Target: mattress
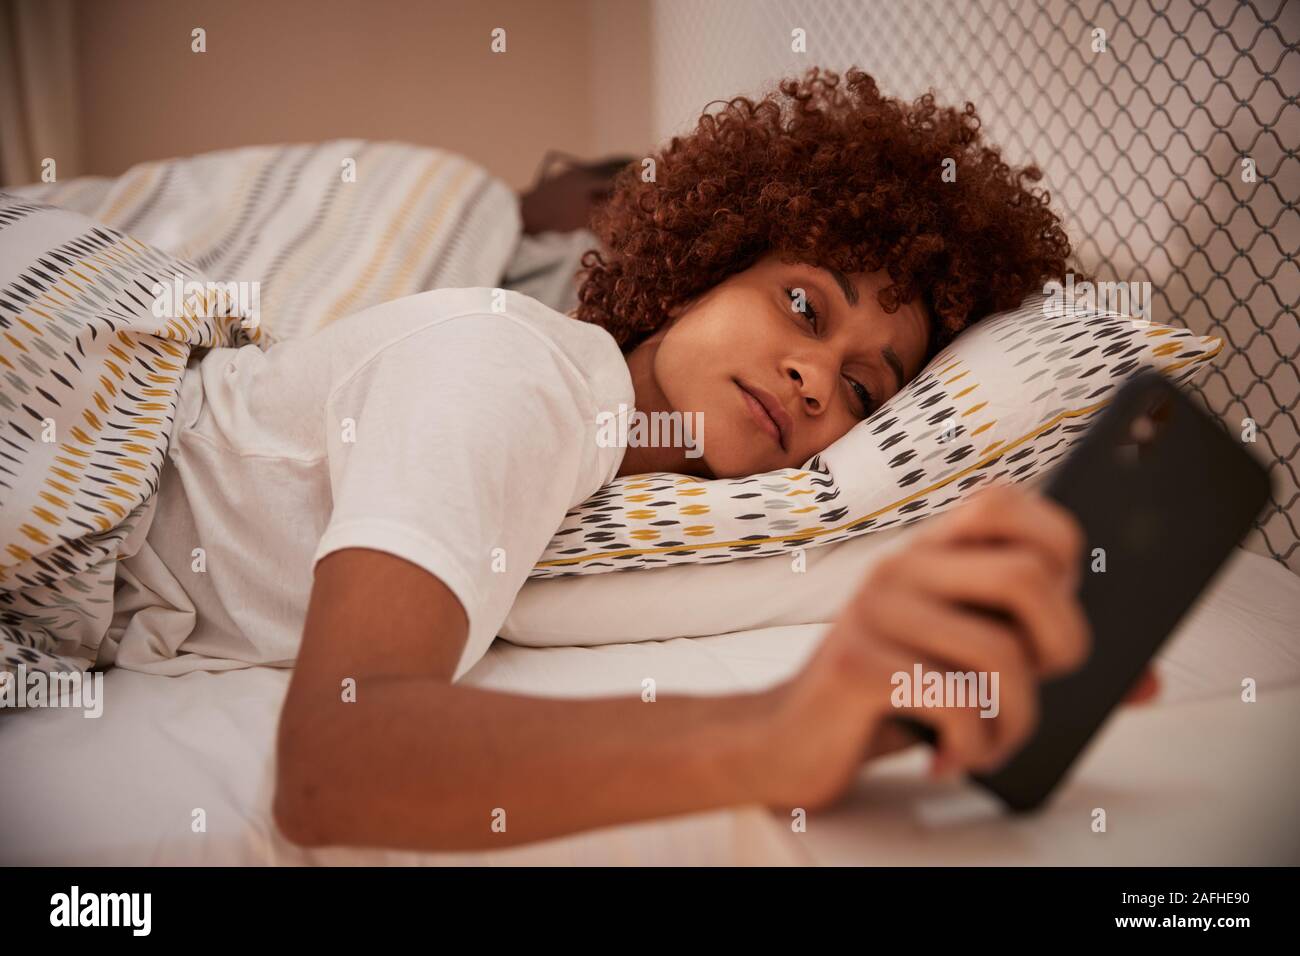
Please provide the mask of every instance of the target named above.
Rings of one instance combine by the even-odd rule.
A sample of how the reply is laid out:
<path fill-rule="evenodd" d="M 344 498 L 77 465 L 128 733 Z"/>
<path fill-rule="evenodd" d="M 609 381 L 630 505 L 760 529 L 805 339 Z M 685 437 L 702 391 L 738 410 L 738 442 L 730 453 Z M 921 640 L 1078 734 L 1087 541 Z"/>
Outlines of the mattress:
<path fill-rule="evenodd" d="M 924 779 L 925 754 L 918 748 L 871 764 L 844 803 L 815 815 L 806 833 L 795 834 L 780 815 L 752 806 L 607 828 L 515 848 L 477 853 L 435 854 L 340 848 L 301 849 L 280 838 L 270 817 L 277 716 L 291 673 L 263 667 L 170 678 L 113 669 L 105 677 L 103 717 L 88 720 L 75 710 L 28 710 L 0 715 L 0 788 L 0 863 L 98 865 L 380 865 L 938 863 L 1298 863 L 1293 806 L 1300 791 L 1293 744 L 1300 711 L 1300 579 L 1274 561 L 1239 549 L 1175 633 L 1158 659 L 1163 694 L 1152 706 L 1124 709 L 1108 725 L 1047 815 L 1007 819 L 967 784 L 940 784 Z M 793 674 L 814 648 L 826 624 L 754 629 L 713 636 L 588 647 L 519 647 L 499 640 L 464 680 L 477 686 L 549 696 L 576 697 L 623 693 L 652 671 L 662 693 L 717 693 L 764 688 Z M 1097 804 L 1110 808 L 1110 836 L 1092 839 L 1088 814 Z M 1238 688 L 1246 675 L 1258 680 L 1259 702 L 1242 704 Z"/>

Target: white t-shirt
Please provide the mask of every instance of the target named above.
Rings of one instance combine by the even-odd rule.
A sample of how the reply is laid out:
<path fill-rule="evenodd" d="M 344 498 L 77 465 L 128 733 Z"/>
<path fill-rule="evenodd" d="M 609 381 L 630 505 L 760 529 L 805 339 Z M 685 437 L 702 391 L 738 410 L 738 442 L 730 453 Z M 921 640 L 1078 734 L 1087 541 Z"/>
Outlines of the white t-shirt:
<path fill-rule="evenodd" d="M 309 338 L 259 348 L 214 349 L 186 372 L 152 521 L 135 536 L 138 550 L 119 565 L 113 624 L 99 658 L 125 668 L 170 674 L 267 664 L 290 665 L 297 655 L 317 559 L 351 546 L 380 550 L 411 561 L 442 580 L 463 604 L 470 636 L 454 676 L 459 679 L 486 652 L 532 567 L 569 510 L 614 478 L 623 455 L 622 443 L 597 443 L 597 413 L 633 405 L 633 387 L 624 359 L 609 332 L 567 317 L 515 291 L 474 288 L 436 290 L 389 302 L 341 320 Z"/>

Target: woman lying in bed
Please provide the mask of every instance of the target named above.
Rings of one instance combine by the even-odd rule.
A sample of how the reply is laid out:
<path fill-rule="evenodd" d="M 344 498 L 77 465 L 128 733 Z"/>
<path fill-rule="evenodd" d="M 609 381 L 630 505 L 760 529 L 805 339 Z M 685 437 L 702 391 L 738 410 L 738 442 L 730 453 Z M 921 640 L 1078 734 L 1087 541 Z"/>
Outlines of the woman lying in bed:
<path fill-rule="evenodd" d="M 997 486 L 918 531 L 909 547 L 875 567 L 809 662 L 793 679 L 761 693 L 641 701 L 636 687 L 616 699 L 543 699 L 482 690 L 455 682 L 484 653 L 563 514 L 617 476 L 658 470 L 722 478 L 801 466 L 898 392 L 952 336 L 981 315 L 1012 306 L 1065 271 L 1068 241 L 1030 169 L 1011 169 L 981 140 L 976 112 L 885 99 L 869 76 L 812 73 L 755 103 L 740 98 L 622 176 L 594 226 L 606 248 L 587 254 L 576 322 L 518 295 L 454 289 L 401 299 L 340 323 L 311 339 L 204 365 L 204 411 L 181 431 L 180 478 L 197 528 L 224 526 L 250 556 L 242 616 L 295 637 L 305 603 L 305 628 L 279 730 L 274 818 L 293 842 L 443 850 L 507 845 L 598 826 L 743 803 L 814 808 L 836 799 L 866 760 L 909 742 L 890 720 L 905 713 L 936 727 L 940 769 L 992 769 L 1035 727 L 1036 681 L 1078 666 L 1090 641 L 1075 595 L 1082 533 L 1061 508 L 1028 492 Z M 900 711 L 891 706 L 891 675 L 921 661 L 928 669 L 1000 672 L 1000 716 L 988 721 L 973 708 Z M 624 404 L 645 412 L 700 412 L 706 425 L 700 457 L 683 448 L 617 447 L 597 439 L 596 416 Z M 1006 626 L 968 608 L 972 603 L 1007 612 Z M 212 516 L 233 499 L 242 513 Z"/>

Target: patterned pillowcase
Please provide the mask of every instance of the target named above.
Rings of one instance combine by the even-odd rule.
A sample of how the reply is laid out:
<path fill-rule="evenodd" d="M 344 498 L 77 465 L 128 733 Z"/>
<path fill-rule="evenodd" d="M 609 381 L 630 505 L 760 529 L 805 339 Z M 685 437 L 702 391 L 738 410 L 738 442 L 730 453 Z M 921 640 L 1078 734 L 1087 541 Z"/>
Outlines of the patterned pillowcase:
<path fill-rule="evenodd" d="M 1121 383 L 1141 368 L 1158 368 L 1175 383 L 1185 381 L 1220 351 L 1223 341 L 1184 330 L 1034 295 L 1018 309 L 990 316 L 972 325 L 930 361 L 920 375 L 871 416 L 802 467 L 738 479 L 704 480 L 664 472 L 617 479 L 571 511 L 530 574 L 531 579 L 785 554 L 908 523 L 949 508 L 971 490 L 996 480 L 1028 481 L 1063 456 Z"/>

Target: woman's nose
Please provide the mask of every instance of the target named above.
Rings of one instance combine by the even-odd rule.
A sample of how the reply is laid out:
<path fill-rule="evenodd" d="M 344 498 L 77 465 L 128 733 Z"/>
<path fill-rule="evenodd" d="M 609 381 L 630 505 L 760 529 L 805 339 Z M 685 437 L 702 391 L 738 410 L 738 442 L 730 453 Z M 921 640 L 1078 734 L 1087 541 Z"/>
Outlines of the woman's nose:
<path fill-rule="evenodd" d="M 810 364 L 797 365 L 791 362 L 786 370 L 788 377 L 794 382 L 797 393 L 806 411 L 811 414 L 819 414 L 826 406 L 825 394 L 821 389 L 821 382 L 824 377 Z"/>

